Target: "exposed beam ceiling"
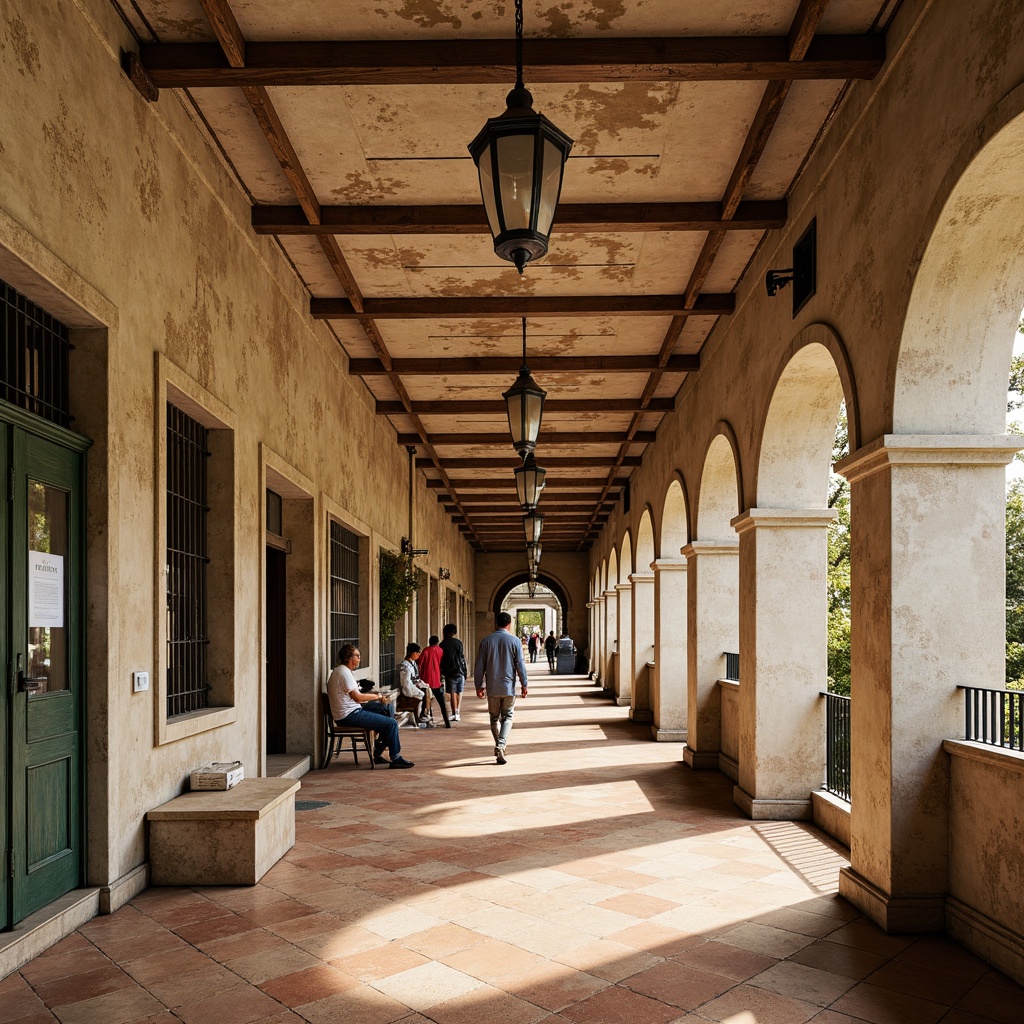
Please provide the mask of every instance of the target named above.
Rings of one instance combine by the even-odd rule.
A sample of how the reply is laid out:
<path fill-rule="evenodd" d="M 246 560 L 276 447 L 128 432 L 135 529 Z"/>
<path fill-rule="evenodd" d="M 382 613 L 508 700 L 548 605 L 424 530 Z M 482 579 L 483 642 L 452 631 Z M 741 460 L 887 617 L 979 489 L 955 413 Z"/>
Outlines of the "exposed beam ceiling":
<path fill-rule="evenodd" d="M 642 459 L 638 456 L 630 456 L 618 463 L 613 457 L 556 457 L 544 455 L 539 461 L 539 465 L 546 470 L 573 468 L 606 468 L 616 465 L 629 468 L 635 468 L 641 465 Z M 445 464 L 449 471 L 461 470 L 502 469 L 512 470 L 523 463 L 517 455 L 513 454 L 508 457 L 500 458 L 486 456 L 476 457 L 462 457 L 446 459 Z M 433 462 L 428 459 L 416 459 L 416 466 L 420 469 L 433 469 Z"/>
<path fill-rule="evenodd" d="M 481 400 L 413 401 L 411 410 L 419 415 L 506 415 L 506 404 L 499 398 L 492 400 Z M 638 399 L 604 399 L 596 398 L 577 400 L 550 400 L 545 403 L 545 413 L 550 415 L 555 413 L 570 414 L 597 412 L 637 412 L 641 407 Z M 376 401 L 376 411 L 378 415 L 400 415 L 406 411 L 400 402 L 388 401 Z M 656 399 L 647 406 L 649 412 L 670 412 L 674 407 L 674 399 Z"/>
<path fill-rule="evenodd" d="M 270 86 L 508 84 L 514 80 L 514 46 L 510 39 L 396 40 L 381 41 L 245 42 L 243 67 L 234 67 L 217 44 L 191 43 L 144 45 L 139 52 L 143 64 L 157 88 L 211 88 L 253 85 Z M 871 79 L 885 62 L 884 37 L 875 35 L 815 36 L 801 59 L 793 59 L 790 38 L 765 36 L 529 39 L 529 84 L 558 83 Z"/>
<path fill-rule="evenodd" d="M 699 295 L 688 308 L 682 296 L 660 295 L 566 296 L 561 297 L 528 295 L 484 296 L 469 298 L 398 298 L 364 299 L 362 309 L 355 308 L 350 300 L 337 298 L 311 299 L 310 312 L 315 319 L 358 320 L 368 317 L 378 320 L 441 319 L 474 319 L 484 317 L 522 317 L 655 316 L 718 316 L 733 313 L 736 299 L 731 293 Z"/>
<path fill-rule="evenodd" d="M 252 210 L 252 225 L 257 234 L 288 235 L 371 235 L 386 234 L 407 235 L 486 234 L 489 230 L 482 205 L 438 206 L 321 206 L 319 222 L 311 223 L 300 206 L 255 206 Z M 733 217 L 723 218 L 720 204 L 713 202 L 635 204 L 611 203 L 559 205 L 556 217 L 556 229 L 560 231 L 602 232 L 640 232 L 738 230 L 767 230 L 782 227 L 786 221 L 786 201 L 753 201 L 742 203 Z"/>
<path fill-rule="evenodd" d="M 555 432 L 549 431 L 540 433 L 537 444 L 544 446 L 595 444 L 601 443 L 614 444 L 622 442 L 623 434 L 619 432 L 586 431 L 582 432 Z M 509 443 L 508 431 L 498 434 L 477 433 L 447 434 L 435 433 L 431 435 L 431 444 L 438 446 L 469 446 L 492 445 L 507 447 Z M 655 431 L 636 432 L 630 443 L 643 444 L 652 443 L 655 439 Z M 415 445 L 421 442 L 416 434 L 399 433 L 398 437 L 399 445 Z"/>
<path fill-rule="evenodd" d="M 349 360 L 350 373 L 364 377 L 381 376 L 393 372 L 401 376 L 429 376 L 435 378 L 442 376 L 463 375 L 471 376 L 516 374 L 523 360 L 517 357 L 466 357 L 462 358 L 412 358 L 391 360 L 390 370 L 377 359 L 358 358 Z M 548 374 L 559 373 L 577 374 L 586 373 L 627 373 L 648 372 L 659 369 L 657 357 L 651 356 L 612 356 L 597 355 L 578 357 L 530 356 L 528 362 L 532 372 Z M 699 370 L 700 358 L 697 354 L 672 356 L 665 363 L 664 372 L 683 373 Z"/>

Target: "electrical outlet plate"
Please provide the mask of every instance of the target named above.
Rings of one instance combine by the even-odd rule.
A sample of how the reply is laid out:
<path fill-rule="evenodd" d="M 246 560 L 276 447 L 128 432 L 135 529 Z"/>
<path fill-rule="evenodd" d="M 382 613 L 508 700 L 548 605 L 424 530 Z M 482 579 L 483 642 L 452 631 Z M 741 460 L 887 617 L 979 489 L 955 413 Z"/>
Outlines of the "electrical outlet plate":
<path fill-rule="evenodd" d="M 140 692 L 149 690 L 149 675 L 148 671 L 137 671 L 133 673 L 133 692 Z"/>

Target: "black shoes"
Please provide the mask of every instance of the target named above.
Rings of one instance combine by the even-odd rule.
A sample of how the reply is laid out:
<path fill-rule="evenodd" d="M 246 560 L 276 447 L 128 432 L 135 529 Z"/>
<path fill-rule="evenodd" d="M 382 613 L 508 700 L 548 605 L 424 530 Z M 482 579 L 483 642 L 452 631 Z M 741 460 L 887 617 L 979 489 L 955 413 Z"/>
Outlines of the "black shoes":
<path fill-rule="evenodd" d="M 390 762 L 389 767 L 393 769 L 405 769 L 414 767 L 414 763 L 407 760 L 400 756 Z"/>
<path fill-rule="evenodd" d="M 374 764 L 386 764 L 391 763 L 381 754 L 374 754 Z"/>

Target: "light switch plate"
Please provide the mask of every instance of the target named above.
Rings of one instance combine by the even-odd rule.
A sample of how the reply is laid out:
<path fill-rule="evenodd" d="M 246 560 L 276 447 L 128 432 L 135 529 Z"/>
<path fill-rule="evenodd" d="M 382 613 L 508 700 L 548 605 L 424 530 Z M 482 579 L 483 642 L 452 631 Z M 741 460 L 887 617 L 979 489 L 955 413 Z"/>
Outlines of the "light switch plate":
<path fill-rule="evenodd" d="M 140 692 L 149 690 L 149 675 L 148 671 L 137 671 L 133 673 L 133 692 Z"/>

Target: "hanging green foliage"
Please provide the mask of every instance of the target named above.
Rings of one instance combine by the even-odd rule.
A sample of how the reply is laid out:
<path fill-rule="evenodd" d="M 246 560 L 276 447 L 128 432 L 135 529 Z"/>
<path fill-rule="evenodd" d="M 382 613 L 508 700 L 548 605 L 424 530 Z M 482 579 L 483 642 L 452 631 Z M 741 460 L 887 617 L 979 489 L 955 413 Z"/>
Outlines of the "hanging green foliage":
<path fill-rule="evenodd" d="M 379 618 L 381 634 L 390 633 L 396 621 L 404 615 L 411 605 L 417 589 L 417 578 L 411 557 L 394 553 L 382 548 L 379 552 Z"/>

